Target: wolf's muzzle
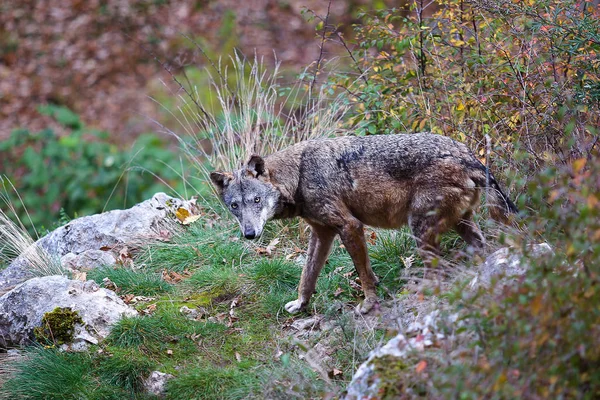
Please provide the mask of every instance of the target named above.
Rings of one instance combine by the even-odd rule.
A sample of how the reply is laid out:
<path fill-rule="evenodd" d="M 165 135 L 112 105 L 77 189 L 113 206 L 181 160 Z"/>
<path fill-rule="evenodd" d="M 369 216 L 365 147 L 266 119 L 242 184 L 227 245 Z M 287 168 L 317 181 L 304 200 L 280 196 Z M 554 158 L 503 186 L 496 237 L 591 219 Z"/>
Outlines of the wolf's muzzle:
<path fill-rule="evenodd" d="M 256 233 L 254 229 L 254 228 L 249 227 L 251 228 L 245 228 L 244 233 L 244 237 L 247 239 L 253 239 L 256 237 Z"/>

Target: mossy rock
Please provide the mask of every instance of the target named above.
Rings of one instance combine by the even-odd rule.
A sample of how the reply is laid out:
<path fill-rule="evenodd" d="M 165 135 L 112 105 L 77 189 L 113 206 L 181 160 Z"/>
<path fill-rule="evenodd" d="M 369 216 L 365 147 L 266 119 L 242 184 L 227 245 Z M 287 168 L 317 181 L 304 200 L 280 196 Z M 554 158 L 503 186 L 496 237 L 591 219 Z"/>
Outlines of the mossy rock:
<path fill-rule="evenodd" d="M 400 379 L 400 375 L 406 373 L 408 367 L 403 359 L 390 355 L 386 355 L 382 357 L 375 357 L 372 361 L 372 365 L 374 373 L 368 383 L 372 385 L 374 378 L 379 380 L 378 388 L 379 387 L 378 393 L 381 399 L 394 399 L 399 397 L 405 392 L 406 388 L 402 379 Z"/>
<path fill-rule="evenodd" d="M 52 311 L 44 314 L 42 318 L 42 325 L 34 329 L 35 338 L 39 343 L 46 344 L 59 345 L 73 342 L 76 324 L 83 324 L 84 322 L 77 312 L 68 307 L 57 307 Z"/>

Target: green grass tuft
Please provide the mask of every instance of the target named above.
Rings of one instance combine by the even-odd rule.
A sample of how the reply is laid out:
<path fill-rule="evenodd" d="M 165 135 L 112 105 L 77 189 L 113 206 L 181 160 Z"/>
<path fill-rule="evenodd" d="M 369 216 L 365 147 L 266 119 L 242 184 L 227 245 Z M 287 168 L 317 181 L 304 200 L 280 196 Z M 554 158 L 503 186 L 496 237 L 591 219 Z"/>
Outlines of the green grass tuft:
<path fill-rule="evenodd" d="M 14 362 L 12 367 L 15 371 L 11 377 L 3 386 L 0 392 L 2 398 L 11 399 L 71 399 L 86 398 L 93 385 L 93 380 L 89 373 L 92 367 L 92 363 L 89 353 L 73 353 L 61 352 L 56 349 L 45 349 L 36 345 L 27 349 L 23 357 Z"/>
<path fill-rule="evenodd" d="M 180 400 L 201 399 L 238 399 L 245 398 L 252 394 L 259 394 L 261 389 L 259 380 L 252 372 L 233 367 L 222 367 L 208 365 L 194 368 L 170 381 L 167 387 L 167 391 L 169 399 L 182 399 Z"/>
<path fill-rule="evenodd" d="M 143 270 L 134 270 L 122 267 L 118 268 L 107 267 L 105 268 L 99 268 L 92 270 L 87 273 L 87 278 L 95 281 L 101 285 L 105 277 L 111 280 L 117 287 L 120 294 L 132 294 L 144 296 L 151 296 L 172 291 L 173 286 L 162 279 L 161 275 L 155 272 Z"/>
<path fill-rule="evenodd" d="M 301 268 L 292 262 L 287 261 L 283 259 L 270 259 L 262 258 L 252 265 L 248 274 L 250 278 L 256 285 L 262 289 L 270 288 L 283 289 L 295 288 L 299 281 L 301 273 Z"/>
<path fill-rule="evenodd" d="M 159 318 L 136 316 L 123 318 L 114 325 L 110 334 L 107 339 L 107 342 L 115 346 L 123 348 L 153 348 L 160 343 L 164 336 L 168 334 Z"/>
<path fill-rule="evenodd" d="M 186 283 L 197 290 L 204 291 L 208 291 L 221 294 L 234 294 L 240 292 L 243 286 L 243 281 L 239 273 L 230 266 L 226 265 L 207 265 L 200 269 L 199 269 L 188 279 Z"/>
<path fill-rule="evenodd" d="M 154 364 L 136 351 L 131 349 L 127 349 L 123 351 L 117 351 L 112 349 L 111 354 L 103 357 L 98 360 L 98 372 L 104 381 L 112 385 L 123 388 L 128 392 L 134 393 L 143 391 L 143 381 L 151 372 Z"/>

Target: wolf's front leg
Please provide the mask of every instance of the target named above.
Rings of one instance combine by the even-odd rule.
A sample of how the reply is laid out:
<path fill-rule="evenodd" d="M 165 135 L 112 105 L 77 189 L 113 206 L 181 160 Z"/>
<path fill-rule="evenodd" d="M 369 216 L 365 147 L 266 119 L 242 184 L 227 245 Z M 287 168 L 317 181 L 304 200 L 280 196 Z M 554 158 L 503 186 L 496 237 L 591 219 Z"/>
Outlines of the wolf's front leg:
<path fill-rule="evenodd" d="M 315 225 L 311 225 L 312 230 L 307 255 L 307 260 L 302 272 L 299 288 L 299 299 L 289 302 L 285 306 L 286 311 L 292 313 L 296 313 L 304 309 L 308 304 L 313 293 L 314 293 L 318 276 L 330 252 L 333 240 L 336 234 L 334 230 L 326 227 Z"/>
<path fill-rule="evenodd" d="M 378 299 L 375 286 L 379 282 L 371 267 L 364 235 L 364 229 L 362 223 L 356 219 L 352 218 L 345 224 L 340 233 L 340 237 L 343 243 L 350 255 L 360 279 L 362 288 L 365 296 L 365 299 L 361 305 L 357 307 L 357 311 L 363 314 L 368 313 L 374 306 L 378 304 Z"/>

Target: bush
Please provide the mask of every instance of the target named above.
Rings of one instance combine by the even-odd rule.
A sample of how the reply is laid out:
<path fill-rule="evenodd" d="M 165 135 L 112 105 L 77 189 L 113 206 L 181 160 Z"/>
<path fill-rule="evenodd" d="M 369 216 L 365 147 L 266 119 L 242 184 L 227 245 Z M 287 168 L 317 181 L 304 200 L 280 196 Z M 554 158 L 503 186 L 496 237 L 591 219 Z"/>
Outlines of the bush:
<path fill-rule="evenodd" d="M 486 152 L 486 134 L 491 138 L 491 149 L 499 155 L 496 162 L 508 162 L 523 175 L 532 176 L 548 162 L 567 162 L 573 159 L 587 156 L 598 133 L 600 97 L 600 63 L 598 57 L 600 41 L 599 9 L 591 3 L 575 0 L 510 1 L 490 2 L 485 0 L 432 2 L 410 1 L 410 11 L 393 9 L 362 15 L 364 22 L 356 26 L 356 44 L 359 50 L 354 53 L 358 69 L 365 72 L 364 79 L 356 80 L 353 74 L 335 76 L 329 81 L 333 88 L 342 87 L 358 110 L 350 124 L 362 134 L 428 131 L 451 136 L 467 143 L 484 159 Z M 531 155 L 527 163 L 515 161 L 515 149 L 521 149 Z"/>
<path fill-rule="evenodd" d="M 493 281 L 491 287 L 481 287 L 475 293 L 465 284 L 456 288 L 449 296 L 453 308 L 461 311 L 465 325 L 459 330 L 476 333 L 475 339 L 452 343 L 441 358 L 438 349 L 415 356 L 420 360 L 425 359 L 429 369 L 436 372 L 431 375 L 415 372 L 414 368 L 407 368 L 398 378 L 398 387 L 412 387 L 414 397 L 430 398 L 553 399 L 594 399 L 600 396 L 600 243 L 600 196 L 597 190 L 600 183 L 600 165 L 585 166 L 585 159 L 580 159 L 566 167 L 552 167 L 545 171 L 530 189 L 531 202 L 536 205 L 537 213 L 529 218 L 529 237 L 522 247 L 532 242 L 547 241 L 553 247 L 554 255 L 541 258 L 530 257 L 525 249 L 524 258 L 531 266 L 524 277 L 507 281 Z"/>
<path fill-rule="evenodd" d="M 84 215 L 98 213 L 104 210 L 131 206 L 148 198 L 157 191 L 183 190 L 182 182 L 187 170 L 184 161 L 179 159 L 174 152 L 165 149 L 166 144 L 154 134 L 142 135 L 131 149 L 124 151 L 109 143 L 109 134 L 86 128 L 77 115 L 62 107 L 46 106 L 39 108 L 41 112 L 52 116 L 69 131 L 68 135 L 58 137 L 50 128 L 34 134 L 26 130 L 15 130 L 7 140 L 0 142 L 0 169 L 14 186 L 22 201 L 13 198 L 11 202 L 16 208 L 18 215 L 23 221 L 30 221 L 25 216 L 25 206 L 30 214 L 32 226 L 51 228 L 60 217 Z"/>

